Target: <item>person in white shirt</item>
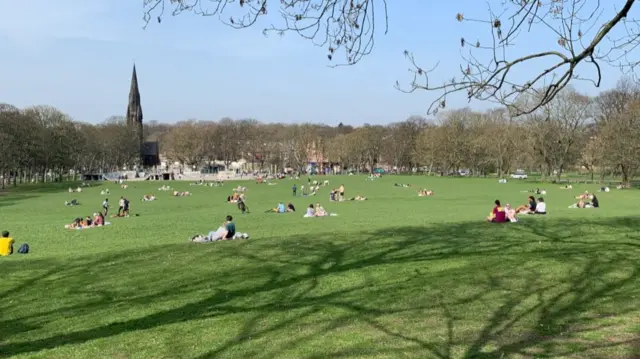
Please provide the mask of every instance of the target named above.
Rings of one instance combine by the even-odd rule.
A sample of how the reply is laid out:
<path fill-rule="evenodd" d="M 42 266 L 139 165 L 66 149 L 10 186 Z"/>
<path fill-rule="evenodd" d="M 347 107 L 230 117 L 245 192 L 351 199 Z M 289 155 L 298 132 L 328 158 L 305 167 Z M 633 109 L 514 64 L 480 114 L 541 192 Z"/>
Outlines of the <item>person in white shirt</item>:
<path fill-rule="evenodd" d="M 535 214 L 546 214 L 546 203 L 545 203 L 543 198 L 541 196 L 539 199 L 538 197 L 538 202 L 535 210 Z"/>

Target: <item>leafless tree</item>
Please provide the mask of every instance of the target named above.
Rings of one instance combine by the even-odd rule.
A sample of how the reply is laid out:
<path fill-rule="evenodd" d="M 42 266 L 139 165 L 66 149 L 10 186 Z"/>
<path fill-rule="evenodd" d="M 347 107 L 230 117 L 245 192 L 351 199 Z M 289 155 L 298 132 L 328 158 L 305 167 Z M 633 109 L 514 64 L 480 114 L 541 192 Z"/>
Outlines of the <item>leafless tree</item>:
<path fill-rule="evenodd" d="M 206 156 L 206 143 L 208 140 L 205 136 L 206 134 L 204 125 L 193 120 L 176 123 L 165 136 L 165 149 L 166 153 L 172 160 L 177 161 L 189 166 L 199 165 Z"/>
<path fill-rule="evenodd" d="M 629 106 L 625 112 L 619 115 L 608 119 L 607 122 L 600 127 L 598 135 L 602 145 L 602 161 L 621 172 L 623 184 L 629 185 L 631 180 L 639 173 L 640 169 L 640 102 L 634 102 Z"/>
<path fill-rule="evenodd" d="M 460 92 L 469 99 L 493 101 L 506 106 L 515 114 L 527 114 L 548 103 L 566 86 L 573 81 L 586 80 L 599 87 L 602 77 L 602 64 L 619 66 L 624 70 L 632 72 L 639 60 L 634 57 L 634 50 L 640 43 L 640 24 L 633 16 L 634 0 L 620 0 L 605 2 L 598 0 L 488 0 L 487 17 L 464 13 L 464 8 L 457 14 L 450 14 L 451 20 L 469 24 L 469 36 L 461 36 L 460 45 L 467 52 L 462 55 L 463 64 L 458 74 L 451 74 L 448 81 L 435 83 L 429 79 L 437 66 L 421 66 L 410 51 L 405 51 L 414 77 L 407 86 L 396 84 L 400 90 L 410 92 L 420 90 L 437 91 L 440 95 L 429 107 L 430 113 L 446 107 L 448 95 Z M 276 13 L 276 25 L 266 26 L 265 33 L 274 32 L 280 34 L 293 32 L 327 49 L 328 61 L 333 61 L 339 52 L 345 64 L 354 64 L 372 52 L 380 28 L 387 32 L 387 0 L 282 0 L 277 2 L 265 0 L 143 0 L 144 18 L 148 24 L 153 18 L 160 22 L 166 14 L 177 15 L 188 13 L 205 16 L 218 16 L 223 23 L 235 28 L 246 28 L 260 23 L 259 19 Z M 541 49 L 526 51 L 526 35 L 552 39 Z M 524 108 L 518 98 L 535 94 L 538 101 Z M 477 34 L 488 34 L 478 39 Z M 529 75 L 522 77 L 523 70 Z"/>
<path fill-rule="evenodd" d="M 544 166 L 546 175 L 556 174 L 558 179 L 570 163 L 575 163 L 576 159 L 580 157 L 580 153 L 577 142 L 584 138 L 585 123 L 593 119 L 593 111 L 592 100 L 570 88 L 566 88 L 552 100 L 527 117 L 528 136 L 532 153 Z M 534 103 L 540 100 L 533 98 Z"/>

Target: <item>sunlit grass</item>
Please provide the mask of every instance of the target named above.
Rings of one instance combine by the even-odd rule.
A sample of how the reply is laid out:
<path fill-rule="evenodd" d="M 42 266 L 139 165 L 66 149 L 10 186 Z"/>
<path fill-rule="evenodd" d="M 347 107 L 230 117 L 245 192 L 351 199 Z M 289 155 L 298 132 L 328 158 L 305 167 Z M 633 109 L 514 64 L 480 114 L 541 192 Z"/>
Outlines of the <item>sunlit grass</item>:
<path fill-rule="evenodd" d="M 3 279 L 0 283 L 0 356 L 30 358 L 476 358 L 634 358 L 640 356 L 640 260 L 640 223 L 635 219 L 640 192 L 615 190 L 599 195 L 602 208 L 595 210 L 568 209 L 578 191 L 597 191 L 597 185 L 574 186 L 573 193 L 548 186 L 546 200 L 550 215 L 525 217 L 517 224 L 493 225 L 483 222 L 496 198 L 515 205 L 525 201 L 530 184 L 515 181 L 502 186 L 494 180 L 388 177 L 372 182 L 356 177 L 329 177 L 332 187 L 344 182 L 348 196 L 366 195 L 368 202 L 328 203 L 328 188 L 323 188 L 319 197 L 291 197 L 292 181 L 286 180 L 273 186 L 245 183 L 251 214 L 240 215 L 235 206 L 223 202 L 236 182 L 220 188 L 191 187 L 185 182 L 169 183 L 173 188 L 195 192 L 191 197 L 177 198 L 156 189 L 166 182 L 133 182 L 126 191 L 111 183 L 69 195 L 64 187 L 29 188 L 0 197 L 0 227 L 11 231 L 18 244 L 29 243 L 33 253 L 0 258 Z M 108 186 L 113 207 L 122 194 L 131 200 L 134 217 L 112 219 L 112 226 L 78 231 L 65 230 L 63 226 L 77 216 L 86 216 L 101 208 L 100 190 Z M 227 214 L 235 216 L 238 230 L 250 233 L 252 239 L 208 244 L 188 244 L 187 237 L 217 228 Z M 302 219 L 306 205 L 319 202 L 338 217 Z M 299 213 L 279 215 L 263 213 L 280 201 L 292 201 Z M 417 187 L 434 189 L 435 197 L 417 198 Z M 144 193 L 155 193 L 159 200 L 147 203 L 139 201 Z M 79 199 L 79 207 L 64 207 L 64 200 Z M 393 187 L 393 182 L 414 184 L 413 189 Z"/>

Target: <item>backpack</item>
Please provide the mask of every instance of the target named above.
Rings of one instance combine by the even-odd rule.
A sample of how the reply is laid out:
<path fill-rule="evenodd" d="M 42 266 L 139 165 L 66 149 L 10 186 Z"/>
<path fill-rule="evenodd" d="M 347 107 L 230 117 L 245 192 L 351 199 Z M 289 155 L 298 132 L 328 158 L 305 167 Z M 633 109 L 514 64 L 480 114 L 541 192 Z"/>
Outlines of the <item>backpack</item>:
<path fill-rule="evenodd" d="M 21 245 L 17 252 L 21 254 L 25 254 L 29 253 L 29 245 L 26 243 L 25 243 Z"/>

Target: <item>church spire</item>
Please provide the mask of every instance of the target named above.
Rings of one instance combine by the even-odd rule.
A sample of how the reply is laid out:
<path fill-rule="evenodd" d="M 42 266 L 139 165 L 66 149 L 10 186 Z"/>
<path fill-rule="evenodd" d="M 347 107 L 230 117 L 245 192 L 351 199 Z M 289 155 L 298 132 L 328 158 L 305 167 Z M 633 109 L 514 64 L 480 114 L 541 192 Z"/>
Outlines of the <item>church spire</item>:
<path fill-rule="evenodd" d="M 127 120 L 127 124 L 131 126 L 142 127 L 143 115 L 141 104 L 136 68 L 134 63 L 132 76 L 131 80 L 131 84 L 126 118 Z"/>

